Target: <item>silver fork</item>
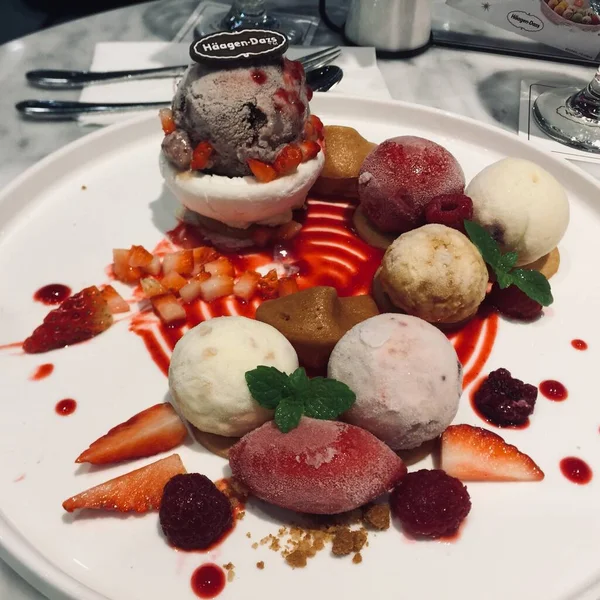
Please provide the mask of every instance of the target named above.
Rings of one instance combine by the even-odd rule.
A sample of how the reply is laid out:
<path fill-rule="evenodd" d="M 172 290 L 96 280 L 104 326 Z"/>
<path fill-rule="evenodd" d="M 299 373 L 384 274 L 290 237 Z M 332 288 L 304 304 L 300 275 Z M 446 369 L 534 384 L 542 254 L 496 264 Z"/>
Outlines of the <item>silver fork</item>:
<path fill-rule="evenodd" d="M 37 87 L 53 89 L 69 89 L 80 88 L 88 85 L 121 81 L 130 81 L 143 79 L 176 77 L 182 74 L 188 65 L 173 66 L 136 70 L 111 71 L 105 72 L 58 70 L 47 69 L 28 71 L 25 76 L 30 84 Z M 337 58 L 341 52 L 340 47 L 332 46 L 297 59 L 303 64 L 305 70 L 311 70 L 319 68 L 328 64 Z"/>

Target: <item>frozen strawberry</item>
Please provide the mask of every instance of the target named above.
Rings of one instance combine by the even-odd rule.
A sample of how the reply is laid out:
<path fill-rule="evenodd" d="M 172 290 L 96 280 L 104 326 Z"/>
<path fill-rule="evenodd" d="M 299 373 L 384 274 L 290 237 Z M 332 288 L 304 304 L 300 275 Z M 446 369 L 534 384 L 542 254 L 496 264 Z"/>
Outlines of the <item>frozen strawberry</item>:
<path fill-rule="evenodd" d="M 171 324 L 186 320 L 187 315 L 184 308 L 179 303 L 174 295 L 170 293 L 160 296 L 152 297 L 151 301 L 153 308 L 163 323 L 167 324 Z"/>
<path fill-rule="evenodd" d="M 176 130 L 176 127 L 171 109 L 165 108 L 159 109 L 159 116 L 161 123 L 162 128 L 165 135 L 172 133 Z"/>
<path fill-rule="evenodd" d="M 167 293 L 167 289 L 162 285 L 162 283 L 153 277 L 141 278 L 140 282 L 144 296 L 149 299 L 158 296 L 163 295 Z"/>
<path fill-rule="evenodd" d="M 153 256 L 152 261 L 146 266 L 141 268 L 143 271 L 156 277 L 161 274 L 162 268 L 162 262 L 160 256 Z"/>
<path fill-rule="evenodd" d="M 204 270 L 208 273 L 212 275 L 218 275 L 235 276 L 235 270 L 233 264 L 225 257 L 220 257 L 215 260 L 207 263 L 204 266 Z"/>
<path fill-rule="evenodd" d="M 303 156 L 300 148 L 294 145 L 285 146 L 277 156 L 273 164 L 273 167 L 279 176 L 283 176 L 295 172 L 303 160 Z"/>
<path fill-rule="evenodd" d="M 192 274 L 194 267 L 194 261 L 193 252 L 190 250 L 182 250 L 164 256 L 162 265 L 163 273 L 166 275 L 173 271 L 177 272 L 180 276 L 187 276 Z"/>
<path fill-rule="evenodd" d="M 91 338 L 101 333 L 113 324 L 113 318 L 107 303 L 96 286 L 91 286 L 68 298 L 46 316 L 43 322 L 23 343 L 23 350 L 27 353 L 40 353 L 78 343 Z"/>
<path fill-rule="evenodd" d="M 178 292 L 181 288 L 187 284 L 187 280 L 175 271 L 171 271 L 162 278 L 161 282 L 163 286 L 169 290 L 174 292 Z"/>
<path fill-rule="evenodd" d="M 188 433 L 185 426 L 170 404 L 161 402 L 137 414 L 126 421 L 114 427 L 96 441 L 76 459 L 75 463 L 107 464 L 131 459 L 151 456 L 171 449 L 182 443 Z"/>
<path fill-rule="evenodd" d="M 254 159 L 248 159 L 247 163 L 250 169 L 257 180 L 262 183 L 267 183 L 272 181 L 277 178 L 277 171 L 270 165 L 261 161 Z"/>
<path fill-rule="evenodd" d="M 259 280 L 258 285 L 258 292 L 260 296 L 264 299 L 270 299 L 278 297 L 278 279 L 276 270 L 272 269 L 264 276 Z"/>
<path fill-rule="evenodd" d="M 103 288 L 101 292 L 102 296 L 107 303 L 109 309 L 112 314 L 123 313 L 129 311 L 129 305 L 118 293 L 112 285 L 108 285 Z"/>
<path fill-rule="evenodd" d="M 153 255 L 142 246 L 137 245 L 133 245 L 129 252 L 129 266 L 136 268 L 137 267 L 141 267 L 145 269 L 150 265 L 153 259 Z"/>
<path fill-rule="evenodd" d="M 251 235 L 253 243 L 260 248 L 264 248 L 270 244 L 273 240 L 275 234 L 275 230 L 271 227 L 263 226 L 257 226 L 253 231 Z"/>
<path fill-rule="evenodd" d="M 320 145 L 315 141 L 310 140 L 306 140 L 299 144 L 299 148 L 302 154 L 302 162 L 306 162 L 316 157 L 321 149 Z"/>
<path fill-rule="evenodd" d="M 255 294 L 261 277 L 256 271 L 247 271 L 234 283 L 233 290 L 233 294 L 237 297 L 247 301 Z"/>
<path fill-rule="evenodd" d="M 179 291 L 180 296 L 184 302 L 189 303 L 200 297 L 202 290 L 202 283 L 211 278 L 210 274 L 203 271 L 201 271 L 182 287 Z"/>
<path fill-rule="evenodd" d="M 191 165 L 190 166 L 192 170 L 202 170 L 210 167 L 211 157 L 213 153 L 213 147 L 209 142 L 205 141 L 199 143 L 193 150 Z"/>
<path fill-rule="evenodd" d="M 544 478 L 544 474 L 535 462 L 528 456 L 520 451 L 514 446 L 508 444 L 498 435 L 485 429 L 463 424 L 449 426 L 441 436 L 441 467 L 446 473 L 463 481 L 539 481 Z"/>
<path fill-rule="evenodd" d="M 283 241 L 288 241 L 294 238 L 300 232 L 302 228 L 301 224 L 297 222 L 292 220 L 282 225 L 277 229 L 276 236 L 278 240 Z"/>
<path fill-rule="evenodd" d="M 293 294 L 299 291 L 299 288 L 295 277 L 284 277 L 279 280 L 279 284 L 278 291 L 279 297 L 281 297 Z"/>
<path fill-rule="evenodd" d="M 365 430 L 351 425 L 335 421 L 318 420 L 303 417 L 298 427 L 284 434 L 271 421 L 247 434 L 229 450 L 229 461 L 234 477 L 259 498 L 281 507 L 304 513 L 323 514 L 334 514 L 352 510 L 373 500 L 393 487 L 407 472 L 403 462 L 389 447 Z"/>
<path fill-rule="evenodd" d="M 113 263 L 112 268 L 115 278 L 120 281 L 126 283 L 137 283 L 142 275 L 142 271 L 138 268 L 131 267 L 129 263 L 130 255 L 131 251 L 127 249 L 113 249 Z"/>
<path fill-rule="evenodd" d="M 234 281 L 233 277 L 225 275 L 215 275 L 206 280 L 201 283 L 201 296 L 204 301 L 209 302 L 215 299 L 232 294 L 233 290 Z"/>
<path fill-rule="evenodd" d="M 89 489 L 64 501 L 62 505 L 67 512 L 72 512 L 78 509 L 96 509 L 123 512 L 130 512 L 143 513 L 159 509 L 164 487 L 169 480 L 176 475 L 187 473 L 178 454 L 174 454 L 170 456 Z"/>

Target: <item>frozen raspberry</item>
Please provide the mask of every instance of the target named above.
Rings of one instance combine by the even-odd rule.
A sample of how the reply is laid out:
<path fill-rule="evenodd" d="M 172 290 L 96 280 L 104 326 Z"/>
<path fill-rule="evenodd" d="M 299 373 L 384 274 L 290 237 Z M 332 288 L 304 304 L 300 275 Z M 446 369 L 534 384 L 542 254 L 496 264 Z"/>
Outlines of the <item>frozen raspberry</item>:
<path fill-rule="evenodd" d="M 493 423 L 499 426 L 508 425 L 519 425 L 525 423 L 534 409 L 538 391 L 536 387 L 514 378 L 508 370 L 501 368 L 490 373 L 474 395 L 474 401 L 478 410 Z"/>
<path fill-rule="evenodd" d="M 435 538 L 455 533 L 461 523 L 469 513 L 471 506 L 470 497 L 466 487 L 457 479 L 450 476 L 441 470 L 427 470 L 423 469 L 406 475 L 395 488 L 390 497 L 390 505 L 393 513 L 401 522 L 404 530 L 411 535 Z"/>
<path fill-rule="evenodd" d="M 204 549 L 208 547 L 216 541 L 232 527 L 232 511 L 230 502 L 224 494 L 216 488 L 212 481 L 203 475 L 195 473 L 174 476 L 165 486 L 159 512 L 160 523 L 164 534 L 172 545 L 185 550 Z"/>
<path fill-rule="evenodd" d="M 471 199 L 467 196 L 463 194 L 446 194 L 437 196 L 430 201 L 426 207 L 425 212 L 425 219 L 427 223 L 435 223 L 444 225 L 465 233 L 464 220 L 471 220 L 473 216 L 473 204 Z"/>
<path fill-rule="evenodd" d="M 512 285 L 502 290 L 495 282 L 489 295 L 489 300 L 498 311 L 507 316 L 516 319 L 528 321 L 533 320 L 541 314 L 542 310 L 542 305 L 530 298 L 516 286 Z"/>

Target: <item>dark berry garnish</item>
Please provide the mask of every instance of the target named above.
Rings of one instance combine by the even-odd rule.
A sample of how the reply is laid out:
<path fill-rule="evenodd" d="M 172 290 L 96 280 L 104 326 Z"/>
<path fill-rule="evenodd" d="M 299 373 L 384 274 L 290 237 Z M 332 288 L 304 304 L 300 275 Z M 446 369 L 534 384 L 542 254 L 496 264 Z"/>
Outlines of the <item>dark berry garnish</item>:
<path fill-rule="evenodd" d="M 473 216 L 473 204 L 471 199 L 463 194 L 448 194 L 435 197 L 427 204 L 425 211 L 425 218 L 427 223 L 435 223 L 444 225 L 458 230 L 465 234 L 464 220 L 471 220 Z"/>
<path fill-rule="evenodd" d="M 542 305 L 530 298 L 514 284 L 502 290 L 495 282 L 489 295 L 489 301 L 498 311 L 507 316 L 516 319 L 527 321 L 537 318 L 542 312 Z"/>
<path fill-rule="evenodd" d="M 231 505 L 227 497 L 216 487 L 212 481 L 203 475 L 195 473 L 174 476 L 165 486 L 159 512 L 160 523 L 164 534 L 172 545 L 185 550 L 204 549 L 210 546 L 232 527 L 232 512 Z"/>
<path fill-rule="evenodd" d="M 474 402 L 478 410 L 493 423 L 499 426 L 512 425 L 520 425 L 525 423 L 534 410 L 538 392 L 537 387 L 512 377 L 508 370 L 501 368 L 490 373 L 474 394 Z"/>
<path fill-rule="evenodd" d="M 455 533 L 462 522 L 469 513 L 471 506 L 470 497 L 466 487 L 457 479 L 448 475 L 443 470 L 420 470 L 409 474 L 403 478 L 393 491 L 390 497 L 390 505 L 393 513 L 401 522 L 404 530 L 411 535 L 435 538 Z"/>

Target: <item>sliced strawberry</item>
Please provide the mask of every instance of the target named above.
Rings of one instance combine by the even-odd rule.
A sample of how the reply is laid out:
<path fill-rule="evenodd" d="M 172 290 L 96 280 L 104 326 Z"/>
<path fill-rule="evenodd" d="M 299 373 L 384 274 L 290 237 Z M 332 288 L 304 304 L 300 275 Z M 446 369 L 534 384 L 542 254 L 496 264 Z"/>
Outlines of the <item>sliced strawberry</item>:
<path fill-rule="evenodd" d="M 299 291 L 298 285 L 295 277 L 284 277 L 279 280 L 278 293 L 280 298 L 281 297 L 293 294 Z"/>
<path fill-rule="evenodd" d="M 232 294 L 234 282 L 233 277 L 225 275 L 216 275 L 211 277 L 200 284 L 201 286 L 201 296 L 204 301 L 209 302 L 215 299 Z"/>
<path fill-rule="evenodd" d="M 171 109 L 167 108 L 163 108 L 159 110 L 159 116 L 161 123 L 162 128 L 165 135 L 172 133 L 176 130 L 176 127 Z"/>
<path fill-rule="evenodd" d="M 194 149 L 190 166 L 192 170 L 203 170 L 210 166 L 210 160 L 213 153 L 213 146 L 207 141 L 199 143 Z"/>
<path fill-rule="evenodd" d="M 111 429 L 103 436 L 94 442 L 76 459 L 75 463 L 107 464 L 131 459 L 151 456 L 171 449 L 182 443 L 187 434 L 186 428 L 172 406 L 167 403 L 161 403 L 150 407 Z"/>
<path fill-rule="evenodd" d="M 291 144 L 284 147 L 277 156 L 273 164 L 273 167 L 279 176 L 284 176 L 295 172 L 302 161 L 302 153 L 299 147 Z"/>
<path fill-rule="evenodd" d="M 194 268 L 194 259 L 192 250 L 182 250 L 164 256 L 162 265 L 163 273 L 166 275 L 173 271 L 177 272 L 179 275 L 184 276 L 191 275 Z"/>
<path fill-rule="evenodd" d="M 142 275 L 142 271 L 138 268 L 131 267 L 129 263 L 130 253 L 131 251 L 127 249 L 113 249 L 113 263 L 112 268 L 115 278 L 120 281 L 126 283 L 137 283 Z"/>
<path fill-rule="evenodd" d="M 140 280 L 141 287 L 144 294 L 146 298 L 151 298 L 162 295 L 167 293 L 167 289 L 162 285 L 162 283 L 153 277 L 147 277 Z"/>
<path fill-rule="evenodd" d="M 323 137 L 324 126 L 320 118 L 313 114 L 308 117 L 308 120 L 311 124 L 314 129 L 315 133 L 316 133 L 317 139 L 322 139 Z"/>
<path fill-rule="evenodd" d="M 152 306 L 163 323 L 170 324 L 183 321 L 188 317 L 184 309 L 179 303 L 173 294 L 169 293 L 161 296 L 157 296 L 151 299 Z"/>
<path fill-rule="evenodd" d="M 302 162 L 306 162 L 316 157 L 321 150 L 321 146 L 319 145 L 317 141 L 308 140 L 301 142 L 298 146 L 302 154 Z"/>
<path fill-rule="evenodd" d="M 245 271 L 235 283 L 233 287 L 233 294 L 237 297 L 247 301 L 255 294 L 261 277 L 260 274 L 254 271 Z"/>
<path fill-rule="evenodd" d="M 187 473 L 178 453 L 170 456 L 89 489 L 64 501 L 62 505 L 67 512 L 72 512 L 78 509 L 94 509 L 143 513 L 159 509 L 164 487 L 169 480 L 176 475 Z"/>
<path fill-rule="evenodd" d="M 465 481 L 541 481 L 544 477 L 544 473 L 530 457 L 520 451 L 515 447 L 505 442 L 503 438 L 492 432 L 482 428 L 463 424 L 448 427 L 441 437 L 441 468 L 450 475 Z"/>
<path fill-rule="evenodd" d="M 195 267 L 202 266 L 207 263 L 216 260 L 219 256 L 215 249 L 207 246 L 200 246 L 192 249 L 194 263 Z"/>
<path fill-rule="evenodd" d="M 208 273 L 212 275 L 222 275 L 235 276 L 235 270 L 233 265 L 230 260 L 225 257 L 220 257 L 215 260 L 207 263 L 204 266 L 204 270 Z"/>
<path fill-rule="evenodd" d="M 164 287 L 171 291 L 177 292 L 183 287 L 187 284 L 187 280 L 175 271 L 171 271 L 162 278 L 161 282 Z"/>
<path fill-rule="evenodd" d="M 267 246 L 272 242 L 275 232 L 275 231 L 272 227 L 262 226 L 257 226 L 253 231 L 251 235 L 252 240 L 254 244 L 260 248 L 263 248 Z"/>
<path fill-rule="evenodd" d="M 200 297 L 202 290 L 202 283 L 210 278 L 210 274 L 202 271 L 195 276 L 179 290 L 179 294 L 182 300 L 187 303 L 191 302 Z"/>
<path fill-rule="evenodd" d="M 301 224 L 292 220 L 282 225 L 277 229 L 276 236 L 277 239 L 283 241 L 287 241 L 292 239 L 299 233 L 302 228 Z"/>
<path fill-rule="evenodd" d="M 153 256 L 152 261 L 145 267 L 143 267 L 143 271 L 156 277 L 160 275 L 162 270 L 162 262 L 160 256 Z"/>
<path fill-rule="evenodd" d="M 140 267 L 145 268 L 149 266 L 153 259 L 153 255 L 142 246 L 137 245 L 133 245 L 129 252 L 129 266 L 136 268 L 136 267 Z"/>
<path fill-rule="evenodd" d="M 259 280 L 258 285 L 258 292 L 260 296 L 264 299 L 270 299 L 278 297 L 278 279 L 276 270 L 272 269 L 264 276 Z"/>
<path fill-rule="evenodd" d="M 270 165 L 261 161 L 254 159 L 248 159 L 247 163 L 250 169 L 257 180 L 262 183 L 267 183 L 272 181 L 277 178 L 277 171 Z"/>
<path fill-rule="evenodd" d="M 108 285 L 103 288 L 101 292 L 102 296 L 107 303 L 109 309 L 112 315 L 113 314 L 128 312 L 130 309 L 129 305 L 111 285 Z"/>
<path fill-rule="evenodd" d="M 112 325 L 113 318 L 106 301 L 97 287 L 91 286 L 69 297 L 47 315 L 41 325 L 35 329 L 31 336 L 24 341 L 23 348 L 26 353 L 41 353 L 60 348 L 87 340 L 99 334 Z"/>

